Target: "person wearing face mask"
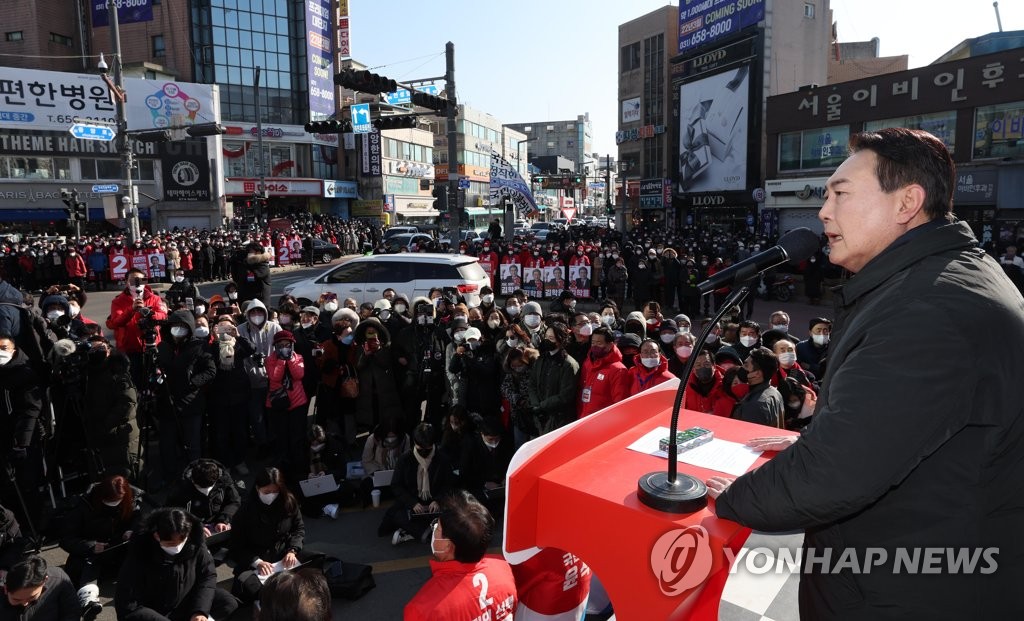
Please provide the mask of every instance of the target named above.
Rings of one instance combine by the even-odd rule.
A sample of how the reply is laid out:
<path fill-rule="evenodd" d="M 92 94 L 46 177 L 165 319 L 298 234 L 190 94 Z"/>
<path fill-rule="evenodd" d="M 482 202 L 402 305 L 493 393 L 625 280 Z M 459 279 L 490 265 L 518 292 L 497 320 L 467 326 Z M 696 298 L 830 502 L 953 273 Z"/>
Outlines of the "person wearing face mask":
<path fill-rule="evenodd" d="M 180 508 L 160 508 L 149 514 L 138 534 L 129 541 L 127 556 L 119 572 L 113 606 L 120 621 L 209 621 L 213 619 L 227 619 L 238 607 L 238 600 L 226 591 L 217 587 L 217 574 L 213 558 L 204 544 L 203 526 L 199 520 Z"/>
<path fill-rule="evenodd" d="M 383 420 L 389 418 L 401 418 L 404 412 L 396 374 L 397 361 L 391 341 L 391 333 L 375 318 L 370 318 L 360 322 L 355 331 L 355 343 L 358 349 L 356 371 L 359 383 L 359 394 L 355 399 L 354 422 L 358 433 L 372 430 Z"/>
<path fill-rule="evenodd" d="M 140 490 L 130 485 L 126 477 L 116 474 L 107 474 L 99 481 L 91 485 L 85 493 L 73 499 L 72 508 L 61 522 L 60 547 L 69 555 L 64 567 L 71 580 L 79 590 L 79 596 L 84 608 L 93 608 L 99 605 L 97 581 L 115 579 L 128 550 L 127 546 L 119 545 L 126 542 L 140 529 L 143 515 Z"/>
<path fill-rule="evenodd" d="M 549 313 L 555 314 L 556 313 L 568 317 L 572 315 L 577 305 L 577 301 L 575 296 L 572 291 L 566 289 L 561 291 L 557 299 L 553 300 L 549 307 Z"/>
<path fill-rule="evenodd" d="M 434 619 L 497 619 L 519 617 L 515 580 L 510 567 L 505 560 L 486 555 L 495 530 L 492 514 L 467 491 L 459 491 L 440 505 L 440 516 L 430 525 L 428 534 L 433 558 L 430 563 L 432 576 L 405 606 L 403 615 L 404 621 L 428 621 Z M 488 584 L 487 599 L 480 598 L 480 583 Z"/>
<path fill-rule="evenodd" d="M 88 273 L 88 268 L 83 257 L 73 246 L 66 254 L 64 261 L 64 266 L 67 276 L 67 280 L 69 284 L 73 284 L 80 289 L 84 289 L 86 276 Z"/>
<path fill-rule="evenodd" d="M 814 389 L 802 384 L 792 377 L 786 377 L 780 383 L 778 388 L 785 405 L 785 428 L 794 431 L 800 431 L 812 421 L 817 402 L 817 396 Z"/>
<path fill-rule="evenodd" d="M 649 338 L 642 341 L 639 352 L 635 357 L 633 366 L 628 370 L 629 395 L 634 395 L 666 381 L 676 378 L 668 369 L 668 359 L 662 352 L 660 343 Z"/>
<path fill-rule="evenodd" d="M 472 326 L 464 332 L 464 342 L 456 346 L 449 364 L 449 371 L 458 378 L 459 385 L 462 389 L 461 398 L 467 410 L 485 417 L 498 416 L 500 412 L 499 373 L 500 367 L 494 344 L 483 340 L 480 330 Z"/>
<path fill-rule="evenodd" d="M 781 427 L 784 423 L 784 403 L 778 390 L 769 382 L 778 369 L 778 360 L 773 352 L 763 347 L 753 348 L 736 376 L 749 386 L 749 391 L 737 404 L 732 417 L 749 422 L 774 427 Z"/>
<path fill-rule="evenodd" d="M 83 426 L 88 446 L 98 453 L 105 468 L 138 474 L 142 468 L 137 462 L 139 456 L 138 452 L 139 432 L 136 418 L 137 408 L 137 390 L 131 377 L 128 358 L 119 352 L 112 353 L 110 345 L 103 336 L 92 336 L 88 342 L 89 347 L 86 369 L 87 380 L 83 397 L 85 410 L 91 413 L 88 423 Z"/>
<path fill-rule="evenodd" d="M 300 484 L 296 494 L 300 501 L 300 508 L 305 516 L 316 517 L 324 516 L 335 520 L 342 504 L 350 504 L 355 496 L 354 487 L 346 480 L 347 470 L 346 451 L 343 440 L 338 433 L 328 432 L 322 425 L 313 424 L 307 433 L 305 474 L 297 475 L 304 480 L 326 477 L 336 485 L 336 489 L 309 496 L 305 495 Z M 367 506 L 370 499 L 367 495 Z"/>
<path fill-rule="evenodd" d="M 542 339 L 543 327 L 542 310 L 539 303 L 531 301 L 526 303 L 522 308 L 521 316 L 518 323 L 524 328 L 530 339 L 529 345 L 539 349 L 540 343 Z"/>
<path fill-rule="evenodd" d="M 831 333 L 832 320 L 822 317 L 810 319 L 808 338 L 798 343 L 796 350 L 798 364 L 818 378 L 823 378 L 825 369 L 825 360 Z"/>
<path fill-rule="evenodd" d="M 668 368 L 671 373 L 682 380 L 685 367 L 690 358 L 694 353 L 693 348 L 697 338 L 692 333 L 674 333 L 672 340 L 668 344 L 669 353 L 665 354 L 669 361 Z"/>
<path fill-rule="evenodd" d="M 213 330 L 213 341 L 206 346 L 206 350 L 214 362 L 216 369 L 216 375 L 207 392 L 210 420 L 214 435 L 213 453 L 222 463 L 231 464 L 238 477 L 249 474 L 245 459 L 248 450 L 250 394 L 253 390 L 246 365 L 251 364 L 254 351 L 252 344 L 247 338 L 240 338 L 233 317 L 225 313 L 217 318 Z"/>
<path fill-rule="evenodd" d="M 136 385 L 140 385 L 145 378 L 141 377 L 143 368 L 143 328 L 140 323 L 158 322 L 167 319 L 167 309 L 162 299 L 147 286 L 147 278 L 141 270 L 134 268 L 127 272 L 125 289 L 112 300 L 110 313 L 106 321 L 106 327 L 114 331 L 117 350 L 128 355 L 132 363 L 133 375 Z M 161 336 L 158 330 L 157 335 L 158 344 Z"/>
<path fill-rule="evenodd" d="M 35 465 L 41 457 L 39 453 L 37 428 L 42 409 L 44 392 L 40 378 L 33 369 L 26 354 L 16 347 L 14 340 L 9 336 L 0 334 L 0 437 L 9 439 L 7 449 L 0 454 L 0 467 L 14 469 L 15 480 L 21 490 L 26 490 L 25 498 L 32 518 L 36 521 L 41 505 L 40 494 L 27 494 L 27 490 L 35 489 L 38 484 L 38 469 Z M 20 506 L 10 486 L 0 488 L 4 503 L 10 506 Z"/>
<path fill-rule="evenodd" d="M 46 321 L 46 329 L 52 340 L 66 339 L 83 340 L 90 335 L 81 319 L 72 316 L 69 299 L 60 293 L 52 293 L 41 299 L 40 306 L 43 316 Z"/>
<path fill-rule="evenodd" d="M 282 330 L 274 336 L 272 354 L 265 360 L 268 379 L 267 412 L 267 430 L 272 442 L 275 463 L 281 464 L 284 471 L 290 475 L 302 475 L 302 467 L 306 434 L 306 421 L 309 400 L 302 383 L 305 371 L 305 362 L 301 355 L 295 351 L 295 340 L 290 331 Z M 288 477 L 293 480 L 298 480 L 293 476 Z"/>
<path fill-rule="evenodd" d="M 517 323 L 521 318 L 521 310 L 522 312 L 521 304 L 518 298 L 514 297 L 510 297 L 506 300 L 504 312 L 509 323 Z"/>
<path fill-rule="evenodd" d="M 815 377 L 797 364 L 797 357 L 796 350 L 797 342 L 795 338 L 789 335 L 783 335 L 772 344 L 772 350 L 779 362 L 779 370 L 772 379 L 772 384 L 779 388 L 785 378 L 790 378 L 808 388 L 812 388 L 815 384 Z"/>
<path fill-rule="evenodd" d="M 500 259 L 498 253 L 493 250 L 489 241 L 484 243 L 482 248 L 477 257 L 480 266 L 486 274 L 490 283 L 495 283 L 495 276 L 498 270 Z"/>
<path fill-rule="evenodd" d="M 696 357 L 693 371 L 687 386 L 684 405 L 685 409 L 728 417 L 732 412 L 736 401 L 722 392 L 723 376 L 721 369 L 714 364 L 713 355 L 709 350 L 704 349 L 691 355 Z M 682 377 L 677 375 L 682 382 Z"/>
<path fill-rule="evenodd" d="M 772 313 L 769 319 L 770 330 L 774 330 L 785 334 L 789 332 L 790 318 L 786 312 L 780 310 Z"/>
<path fill-rule="evenodd" d="M 322 558 L 320 554 L 304 549 L 305 527 L 298 500 L 285 484 L 283 473 L 278 468 L 268 467 L 257 471 L 254 478 L 254 488 L 234 517 L 229 546 L 230 556 L 235 563 L 235 578 L 231 592 L 245 602 L 251 602 L 256 599 L 262 586 L 259 576 L 268 576 L 274 571 L 272 565 L 280 561 L 285 569 L 290 569 L 300 564 Z"/>
<path fill-rule="evenodd" d="M 436 446 L 436 434 L 434 426 L 429 423 L 419 423 L 413 431 L 413 448 L 399 457 L 392 480 L 392 491 L 396 499 L 386 512 L 378 529 L 378 536 L 391 536 L 393 545 L 417 539 L 426 543 L 430 535 L 429 520 L 419 517 L 423 514 L 437 514 L 440 510 L 439 501 L 447 496 L 454 488 L 455 482 L 452 465 Z"/>
<path fill-rule="evenodd" d="M 2 588 L 3 596 L 0 600 L 0 621 L 76 621 L 81 617 L 88 621 L 92 621 L 100 610 L 99 602 L 87 609 L 80 609 L 75 593 L 75 588 L 66 573 L 59 567 L 48 565 L 45 559 L 38 555 L 33 554 L 11 566 Z"/>
<path fill-rule="evenodd" d="M 622 256 L 614 259 L 607 271 L 606 278 L 607 297 L 615 303 L 620 310 L 625 310 L 626 288 L 630 278 L 630 273 L 627 269 Z"/>
<path fill-rule="evenodd" d="M 186 276 L 185 271 L 180 268 L 172 272 L 172 283 L 166 294 L 166 298 L 168 305 L 172 308 L 178 308 L 185 304 L 188 298 L 194 300 L 199 297 L 199 292 L 196 286 Z"/>
<path fill-rule="evenodd" d="M 167 496 L 165 505 L 183 508 L 202 522 L 204 537 L 230 530 L 232 520 L 241 506 L 241 499 L 229 470 L 218 461 L 207 458 L 202 458 L 188 465 Z M 213 552 L 221 547 L 223 543 L 211 546 L 208 541 L 207 545 Z"/>
<path fill-rule="evenodd" d="M 384 470 L 395 470 L 399 457 L 410 450 L 411 444 L 408 434 L 403 432 L 401 419 L 389 418 L 381 421 L 369 435 L 363 447 L 361 459 L 364 475 L 360 485 L 360 494 L 365 508 L 371 501 L 371 492 L 374 488 L 373 479 L 373 473 Z M 390 494 L 390 490 L 385 489 L 381 491 Z"/>
<path fill-rule="evenodd" d="M 161 477 L 167 482 L 174 480 L 186 465 L 200 457 L 203 416 L 205 412 L 205 395 L 203 388 L 216 378 L 216 367 L 203 342 L 193 338 L 196 323 L 193 314 L 186 310 L 179 310 L 172 313 L 168 321 L 167 333 L 157 348 L 156 363 L 164 378 L 163 383 L 158 385 L 156 397 L 156 408 L 159 424 Z"/>
<path fill-rule="evenodd" d="M 323 293 L 317 304 L 320 306 L 320 322 L 330 322 L 335 312 L 339 310 L 340 306 L 338 300 L 337 294 L 331 292 Z"/>
<path fill-rule="evenodd" d="M 583 418 L 627 397 L 630 388 L 628 371 L 622 361 L 622 354 L 616 345 L 614 336 L 610 330 L 605 327 L 595 329 L 591 337 L 591 348 L 580 372 L 579 393 L 577 409 L 578 418 Z"/>
<path fill-rule="evenodd" d="M 493 513 L 500 513 L 504 503 L 504 490 L 505 480 L 510 462 L 514 453 L 514 446 L 498 418 L 484 416 L 477 425 L 477 432 L 472 435 L 464 445 L 459 464 L 460 486 L 471 493 Z"/>
<path fill-rule="evenodd" d="M 249 423 L 256 443 L 264 452 L 267 439 L 264 421 L 264 413 L 268 387 L 265 360 L 272 353 L 274 336 L 283 329 L 279 324 L 268 320 L 269 313 L 261 300 L 253 298 L 245 308 L 245 321 L 237 326 L 238 335 L 251 343 L 254 353 L 244 362 L 251 386 L 249 412 L 250 419 Z"/>
<path fill-rule="evenodd" d="M 760 326 L 756 321 L 750 320 L 744 320 L 738 324 L 737 338 L 735 342 L 731 341 L 722 349 L 729 349 L 734 353 L 742 360 L 746 360 L 750 352 L 761 345 L 761 331 Z"/>
<path fill-rule="evenodd" d="M 445 360 L 446 346 L 440 332 L 435 329 L 435 308 L 428 298 L 420 296 L 412 300 L 413 318 L 412 324 L 398 333 L 394 340 L 394 352 L 401 389 L 406 428 L 412 428 L 422 415 L 421 406 L 426 401 L 427 420 L 440 423 L 444 410 L 442 405 L 447 385 Z"/>
<path fill-rule="evenodd" d="M 345 441 L 350 444 L 355 441 L 355 425 L 353 412 L 358 385 L 358 380 L 355 366 L 358 359 L 358 348 L 354 342 L 354 330 L 360 323 L 359 317 L 353 310 L 342 308 L 335 312 L 330 323 L 332 332 L 329 338 L 319 343 L 322 354 L 312 357 L 320 373 L 320 383 L 317 389 L 317 423 L 328 429 L 343 432 Z"/>
<path fill-rule="evenodd" d="M 269 306 L 271 295 L 271 279 L 270 262 L 274 256 L 265 250 L 258 242 L 251 242 L 241 250 L 232 258 L 231 269 L 231 277 L 238 288 L 239 300 L 240 304 L 253 299 L 259 299 L 265 306 Z"/>
<path fill-rule="evenodd" d="M 662 349 L 662 353 L 671 361 L 674 356 L 674 344 L 676 337 L 679 332 L 676 322 L 672 319 L 665 319 L 658 325 L 656 335 L 651 335 L 650 339 L 657 338 Z"/>
<path fill-rule="evenodd" d="M 396 294 L 391 301 L 391 314 L 387 325 L 393 334 L 396 334 L 407 327 L 412 324 L 412 319 L 411 310 L 408 298 L 405 294 Z"/>
<path fill-rule="evenodd" d="M 540 433 L 534 416 L 529 393 L 531 378 L 531 368 L 539 359 L 540 355 L 537 350 L 527 347 L 516 347 L 508 350 L 503 362 L 503 372 L 501 380 L 500 393 L 503 400 L 507 405 L 513 434 L 514 444 L 517 449 L 530 438 L 538 437 Z"/>
<path fill-rule="evenodd" d="M 566 348 L 566 352 L 579 364 L 582 364 L 589 350 L 590 344 L 590 338 L 596 326 L 591 322 L 587 314 L 582 312 L 576 312 L 572 314 L 571 322 L 573 338 Z"/>
<path fill-rule="evenodd" d="M 488 286 L 483 286 L 480 291 L 480 303 L 479 308 L 484 317 L 489 316 L 492 311 L 496 310 L 494 290 Z"/>

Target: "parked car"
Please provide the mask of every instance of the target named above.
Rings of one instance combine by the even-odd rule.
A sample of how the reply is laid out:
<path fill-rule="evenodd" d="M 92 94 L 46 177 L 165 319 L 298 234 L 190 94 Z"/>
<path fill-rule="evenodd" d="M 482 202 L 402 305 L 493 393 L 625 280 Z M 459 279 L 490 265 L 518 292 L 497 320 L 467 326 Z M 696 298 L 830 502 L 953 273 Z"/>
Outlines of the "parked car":
<path fill-rule="evenodd" d="M 457 289 L 471 306 L 480 304 L 479 292 L 482 287 L 490 285 L 490 280 L 475 257 L 462 255 L 426 253 L 360 256 L 333 267 L 312 278 L 285 285 L 284 293 L 294 296 L 302 307 L 311 303 L 327 292 L 336 293 L 341 300 L 352 296 L 359 303 L 377 301 L 385 289 L 392 288 L 398 293 L 406 295 L 410 301 L 416 296 L 426 296 L 433 287 L 451 287 Z"/>
<path fill-rule="evenodd" d="M 330 263 L 334 260 L 342 256 L 342 250 L 336 244 L 325 241 L 318 238 L 314 238 L 313 245 L 313 257 L 320 262 L 325 264 Z M 303 243 L 303 248 L 302 252 L 305 253 L 306 251 L 305 243 Z"/>
<path fill-rule="evenodd" d="M 389 228 L 384 232 L 383 239 L 387 239 L 394 236 L 398 235 L 420 233 L 418 226 L 404 225 L 402 226 L 393 226 Z"/>
<path fill-rule="evenodd" d="M 422 244 L 431 242 L 433 238 L 429 235 L 421 233 L 405 233 L 397 235 L 386 237 L 383 241 L 388 253 L 398 253 L 402 247 L 408 248 L 413 244 Z"/>

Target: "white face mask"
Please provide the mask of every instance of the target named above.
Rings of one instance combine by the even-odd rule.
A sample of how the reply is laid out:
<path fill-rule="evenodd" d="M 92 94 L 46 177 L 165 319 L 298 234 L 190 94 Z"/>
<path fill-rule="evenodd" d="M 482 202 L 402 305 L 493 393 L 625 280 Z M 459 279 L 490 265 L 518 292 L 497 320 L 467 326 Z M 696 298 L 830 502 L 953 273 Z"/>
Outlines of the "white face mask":
<path fill-rule="evenodd" d="M 249 322 L 255 326 L 259 326 L 263 325 L 266 320 L 266 316 L 262 314 L 254 314 L 249 315 Z"/>
<path fill-rule="evenodd" d="M 278 491 L 271 493 L 258 493 L 259 498 L 262 503 L 266 505 L 269 505 L 273 503 L 279 495 Z"/>
<path fill-rule="evenodd" d="M 186 544 L 187 540 L 175 546 L 166 546 L 160 545 L 161 549 L 167 554 L 171 556 L 176 556 L 182 551 Z"/>
<path fill-rule="evenodd" d="M 189 332 L 188 328 L 181 326 L 172 326 L 170 330 L 171 335 L 177 338 L 181 338 L 187 336 Z"/>
<path fill-rule="evenodd" d="M 47 319 L 52 322 L 59 319 L 65 315 L 64 311 L 57 310 L 47 312 Z"/>
<path fill-rule="evenodd" d="M 519 346 L 519 340 L 514 338 L 507 338 L 506 342 L 509 348 L 515 348 Z"/>
<path fill-rule="evenodd" d="M 431 537 L 431 550 L 433 555 L 438 556 L 443 553 L 440 551 L 436 550 L 435 545 L 436 540 L 437 542 L 436 534 L 436 530 L 432 528 Z M 446 540 L 445 538 L 441 540 Z"/>
<path fill-rule="evenodd" d="M 579 332 L 580 336 L 591 336 L 593 332 L 593 326 L 588 323 L 580 327 Z"/>
<path fill-rule="evenodd" d="M 693 346 L 681 346 L 675 348 L 675 352 L 680 359 L 684 359 L 689 358 L 693 350 Z"/>
<path fill-rule="evenodd" d="M 316 444 L 312 444 L 310 448 L 312 452 L 317 453 L 321 451 L 322 451 L 326 444 L 322 443 L 318 443 Z"/>
<path fill-rule="evenodd" d="M 492 442 L 491 442 L 484 440 L 483 442 L 486 447 L 493 450 L 497 448 L 499 444 L 500 441 Z"/>
<path fill-rule="evenodd" d="M 203 339 L 209 337 L 210 331 L 208 327 L 202 326 L 197 326 L 194 333 L 195 337 Z"/>
<path fill-rule="evenodd" d="M 601 320 L 604 325 L 609 326 L 613 324 L 615 320 L 614 315 L 609 314 L 605 314 L 601 316 Z"/>
<path fill-rule="evenodd" d="M 487 325 L 492 329 L 497 329 L 501 324 L 500 325 L 500 320 L 496 319 L 492 319 L 488 320 Z"/>
<path fill-rule="evenodd" d="M 668 344 L 674 341 L 676 335 L 671 333 L 660 334 L 660 339 L 663 344 Z"/>
<path fill-rule="evenodd" d="M 301 322 L 300 324 L 303 329 L 308 329 L 313 326 L 313 322 Z"/>
<path fill-rule="evenodd" d="M 745 347 L 752 347 L 757 341 L 757 337 L 745 336 L 741 336 L 739 339 L 740 343 Z"/>
<path fill-rule="evenodd" d="M 521 309 L 517 306 L 510 306 L 506 308 L 506 313 L 511 317 L 516 317 L 519 313 Z"/>
<path fill-rule="evenodd" d="M 291 317 L 287 315 L 281 315 L 278 319 L 278 323 L 283 326 L 287 326 L 291 325 L 292 321 Z"/>
<path fill-rule="evenodd" d="M 395 312 L 400 314 L 404 313 L 407 309 L 407 306 L 403 304 L 396 304 L 393 308 Z"/>
<path fill-rule="evenodd" d="M 494 299 L 494 295 L 492 294 L 486 294 L 482 296 L 481 297 L 482 303 L 487 304 L 489 305 L 493 303 Z"/>
<path fill-rule="evenodd" d="M 5 351 L 0 351 L 0 366 L 6 365 L 13 357 L 13 352 Z"/>
<path fill-rule="evenodd" d="M 830 335 L 826 334 L 819 334 L 815 335 L 812 335 L 812 339 L 815 344 L 819 346 L 823 346 L 828 344 L 830 339 Z"/>
<path fill-rule="evenodd" d="M 119 506 L 121 502 L 121 500 L 115 500 L 111 501 L 102 501 L 102 502 L 105 506 L 113 508 Z"/>
<path fill-rule="evenodd" d="M 203 305 L 196 305 L 195 307 L 195 311 L 194 311 L 197 316 L 201 315 L 205 313 L 206 307 Z"/>
<path fill-rule="evenodd" d="M 182 276 L 175 276 L 173 279 L 175 283 L 180 283 L 184 281 L 184 277 Z"/>
<path fill-rule="evenodd" d="M 796 362 L 796 356 L 795 352 L 784 352 L 778 355 L 779 363 L 784 366 L 790 366 Z"/>
<path fill-rule="evenodd" d="M 714 333 L 710 333 L 707 338 L 707 342 L 712 344 L 716 343 L 719 339 L 719 335 Z"/>
<path fill-rule="evenodd" d="M 787 324 L 777 324 L 772 326 L 772 329 L 778 331 L 785 333 L 788 333 L 789 325 Z"/>
<path fill-rule="evenodd" d="M 644 367 L 652 369 L 658 366 L 660 362 L 660 357 L 641 357 L 641 361 Z"/>
<path fill-rule="evenodd" d="M 73 318 L 77 317 L 80 313 L 80 309 L 81 308 L 76 305 L 69 305 L 69 313 L 72 318 Z"/>
<path fill-rule="evenodd" d="M 328 302 L 323 305 L 323 310 L 330 312 L 335 312 L 338 308 L 337 302 Z"/>
<path fill-rule="evenodd" d="M 523 318 L 524 324 L 531 329 L 535 329 L 539 327 L 541 323 L 541 318 L 537 315 L 529 315 Z"/>
<path fill-rule="evenodd" d="M 209 495 L 214 487 L 213 485 L 206 487 L 201 487 L 198 485 L 194 484 L 195 489 L 200 493 L 205 496 L 209 496 Z"/>
<path fill-rule="evenodd" d="M 229 300 L 235 300 L 238 298 L 238 294 L 235 292 L 229 292 L 228 295 Z"/>

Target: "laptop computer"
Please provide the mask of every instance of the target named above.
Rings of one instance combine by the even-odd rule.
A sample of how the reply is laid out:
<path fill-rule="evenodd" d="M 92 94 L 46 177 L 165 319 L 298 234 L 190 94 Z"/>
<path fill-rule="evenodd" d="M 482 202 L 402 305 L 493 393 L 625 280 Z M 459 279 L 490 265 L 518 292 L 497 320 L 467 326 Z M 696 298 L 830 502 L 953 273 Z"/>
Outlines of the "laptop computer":
<path fill-rule="evenodd" d="M 315 477 L 300 481 L 300 487 L 305 497 L 313 497 L 335 491 L 340 487 L 332 474 L 326 474 L 326 475 Z"/>
<path fill-rule="evenodd" d="M 391 485 L 394 473 L 394 470 L 378 470 L 373 473 L 373 482 L 375 488 L 389 487 Z"/>

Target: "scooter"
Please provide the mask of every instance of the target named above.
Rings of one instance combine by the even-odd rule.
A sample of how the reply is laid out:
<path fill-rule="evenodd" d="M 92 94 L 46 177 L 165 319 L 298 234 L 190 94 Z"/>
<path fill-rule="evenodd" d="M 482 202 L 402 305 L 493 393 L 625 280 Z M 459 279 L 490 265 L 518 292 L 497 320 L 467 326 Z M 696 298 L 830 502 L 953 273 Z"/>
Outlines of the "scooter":
<path fill-rule="evenodd" d="M 791 275 L 785 274 L 771 276 L 771 280 L 767 282 L 763 276 L 757 290 L 759 295 L 762 299 L 769 300 L 773 299 L 783 302 L 788 302 L 792 297 L 795 291 L 795 280 Z"/>

